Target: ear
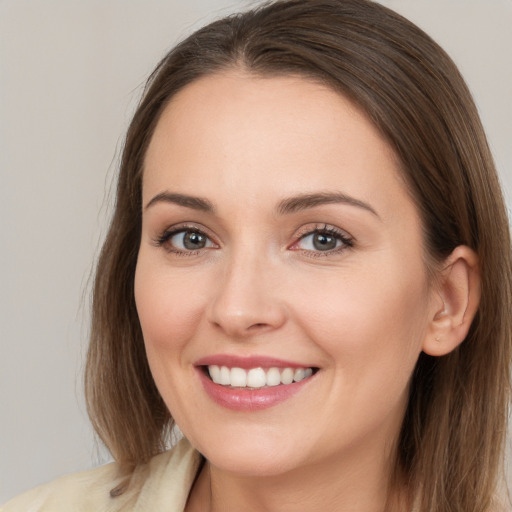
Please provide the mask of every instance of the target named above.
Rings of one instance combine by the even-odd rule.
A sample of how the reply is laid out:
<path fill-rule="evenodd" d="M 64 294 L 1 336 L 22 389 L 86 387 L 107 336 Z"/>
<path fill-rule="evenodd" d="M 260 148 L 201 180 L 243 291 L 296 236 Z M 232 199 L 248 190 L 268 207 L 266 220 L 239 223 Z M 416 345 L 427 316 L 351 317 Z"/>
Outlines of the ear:
<path fill-rule="evenodd" d="M 433 356 L 439 356 L 446 355 L 457 347 L 466 337 L 478 308 L 480 300 L 480 272 L 477 254 L 467 246 L 458 246 L 445 261 L 433 290 L 433 297 L 430 316 L 430 327 L 422 346 L 424 352 Z"/>

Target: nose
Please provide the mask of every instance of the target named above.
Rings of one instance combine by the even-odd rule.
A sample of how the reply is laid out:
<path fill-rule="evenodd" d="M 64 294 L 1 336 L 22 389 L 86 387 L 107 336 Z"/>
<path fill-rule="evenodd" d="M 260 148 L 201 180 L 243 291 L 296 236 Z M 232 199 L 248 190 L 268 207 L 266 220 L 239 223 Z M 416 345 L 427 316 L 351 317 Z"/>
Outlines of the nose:
<path fill-rule="evenodd" d="M 215 327 L 231 338 L 241 340 L 249 338 L 257 334 L 271 331 L 280 327 L 286 322 L 286 308 L 279 291 L 281 289 L 278 270 L 262 257 L 241 254 L 232 257 L 230 261 L 224 263 L 225 268 L 215 293 L 207 308 L 208 319 Z"/>

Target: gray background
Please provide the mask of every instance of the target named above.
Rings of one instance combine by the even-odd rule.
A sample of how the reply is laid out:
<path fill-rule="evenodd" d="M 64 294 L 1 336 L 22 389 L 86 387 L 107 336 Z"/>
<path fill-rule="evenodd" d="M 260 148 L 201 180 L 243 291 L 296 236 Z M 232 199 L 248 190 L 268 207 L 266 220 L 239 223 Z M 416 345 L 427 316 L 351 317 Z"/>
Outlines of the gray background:
<path fill-rule="evenodd" d="M 209 0 L 44 0 L 0 0 L 0 349 L 0 503 L 26 489 L 69 472 L 86 469 L 108 459 L 95 443 L 83 405 L 81 380 L 88 327 L 89 277 L 110 210 L 109 186 L 114 176 L 123 134 L 141 92 L 141 85 L 156 63 L 175 42 L 212 18 L 249 4 L 245 1 Z M 509 205 L 512 200 L 512 0 L 381 0 L 425 29 L 451 54 L 465 76 L 476 99 L 499 168 Z"/>

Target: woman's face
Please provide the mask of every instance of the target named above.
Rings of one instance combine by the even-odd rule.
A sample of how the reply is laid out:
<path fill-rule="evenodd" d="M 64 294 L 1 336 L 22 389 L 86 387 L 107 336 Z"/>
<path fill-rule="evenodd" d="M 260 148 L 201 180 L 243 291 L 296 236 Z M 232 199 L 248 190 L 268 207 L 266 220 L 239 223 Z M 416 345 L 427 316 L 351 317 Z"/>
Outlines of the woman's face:
<path fill-rule="evenodd" d="M 370 465 L 386 456 L 398 434 L 406 405 L 410 377 L 429 330 L 430 292 L 423 258 L 421 221 L 403 182 L 393 152 L 365 116 L 344 97 L 316 83 L 295 77 L 258 78 L 235 71 L 199 79 L 175 96 L 160 118 L 146 156 L 143 183 L 143 227 L 135 281 L 135 295 L 150 367 L 160 393 L 181 430 L 215 467 L 245 475 L 272 475 L 323 462 L 356 461 Z"/>

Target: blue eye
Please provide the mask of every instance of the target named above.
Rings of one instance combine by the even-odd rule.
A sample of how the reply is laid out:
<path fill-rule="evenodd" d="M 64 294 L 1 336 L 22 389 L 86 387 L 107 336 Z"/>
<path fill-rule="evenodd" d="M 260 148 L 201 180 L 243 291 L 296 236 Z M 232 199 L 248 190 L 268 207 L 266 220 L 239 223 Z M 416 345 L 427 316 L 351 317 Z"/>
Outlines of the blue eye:
<path fill-rule="evenodd" d="M 335 249 L 341 245 L 342 245 L 342 241 L 338 239 L 334 236 L 330 234 L 322 233 L 313 233 L 306 236 L 301 239 L 301 244 L 303 249 L 307 250 L 328 251 Z"/>
<path fill-rule="evenodd" d="M 336 252 L 347 247 L 352 247 L 353 243 L 351 239 L 343 233 L 331 227 L 326 227 L 322 228 L 318 228 L 307 233 L 301 237 L 299 241 L 294 244 L 293 249 L 300 249 L 305 251 L 329 253 L 330 252 Z"/>
<path fill-rule="evenodd" d="M 207 248 L 216 247 L 209 237 L 200 230 L 188 228 L 165 232 L 157 241 L 158 246 L 165 246 L 170 252 L 184 253 L 196 251 Z"/>

